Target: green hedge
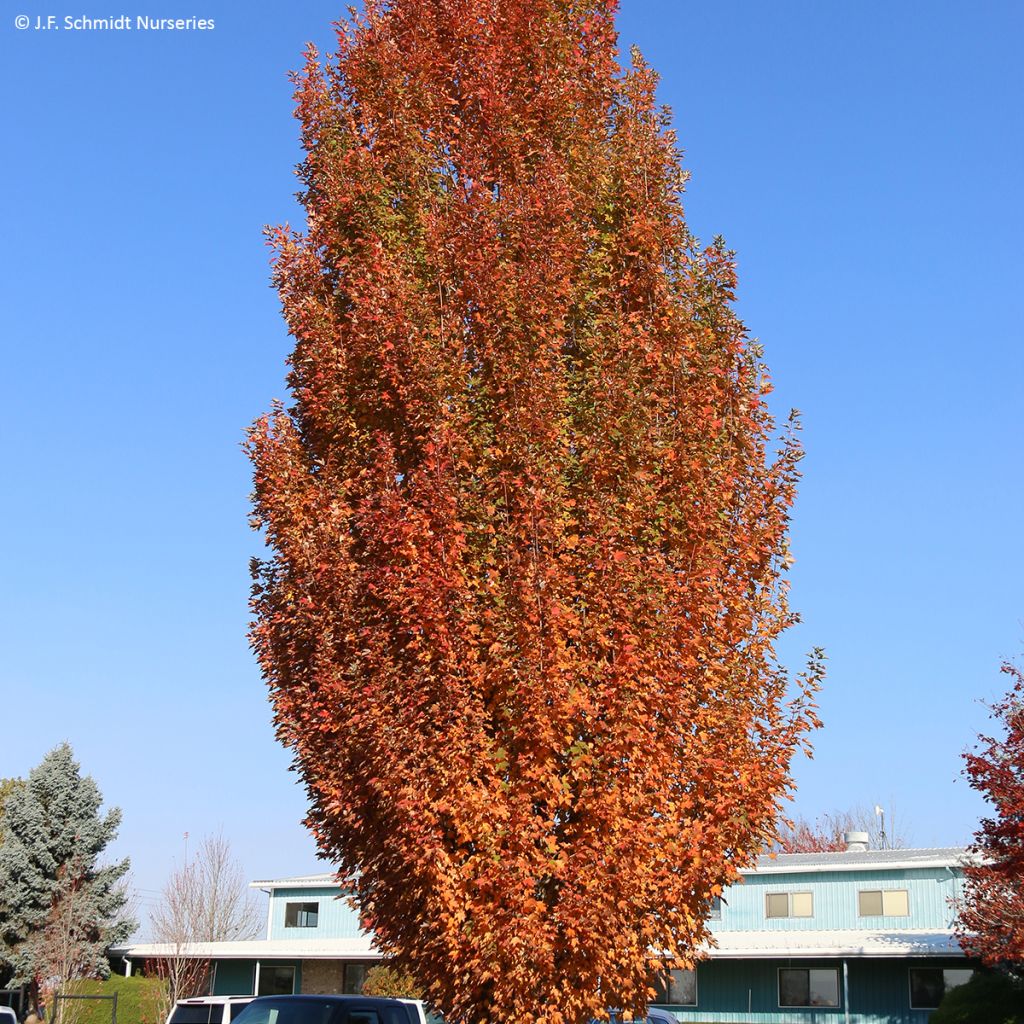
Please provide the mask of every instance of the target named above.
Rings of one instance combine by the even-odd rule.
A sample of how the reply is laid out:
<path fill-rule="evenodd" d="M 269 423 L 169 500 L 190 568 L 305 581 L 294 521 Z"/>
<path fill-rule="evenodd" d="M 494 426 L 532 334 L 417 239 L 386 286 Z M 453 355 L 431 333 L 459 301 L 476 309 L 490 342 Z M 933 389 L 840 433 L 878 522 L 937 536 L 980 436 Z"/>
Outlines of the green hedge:
<path fill-rule="evenodd" d="M 978 973 L 967 983 L 950 990 L 930 1019 L 930 1024 L 1024 1024 L 1024 988 L 1017 982 L 1002 973 Z"/>
<path fill-rule="evenodd" d="M 128 978 L 113 974 L 108 980 L 84 980 L 73 983 L 69 988 L 69 994 L 117 996 L 117 1024 L 164 1024 L 161 1007 L 165 984 L 160 978 L 132 977 Z M 74 1008 L 61 1012 L 65 1020 L 77 1024 L 111 1024 L 111 1004 L 106 1000 L 76 1000 L 63 1005 Z"/>

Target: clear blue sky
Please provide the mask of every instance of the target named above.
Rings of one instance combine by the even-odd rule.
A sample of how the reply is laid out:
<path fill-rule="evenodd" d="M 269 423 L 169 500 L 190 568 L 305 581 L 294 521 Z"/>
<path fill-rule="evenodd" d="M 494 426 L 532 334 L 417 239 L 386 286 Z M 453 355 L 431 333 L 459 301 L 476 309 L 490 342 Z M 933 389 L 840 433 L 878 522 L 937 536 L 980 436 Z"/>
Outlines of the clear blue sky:
<path fill-rule="evenodd" d="M 324 43 L 341 3 L 252 4 L 215 2 L 60 7 L 17 1 L 0 16 L 4 101 L 3 438 L 4 465 L 0 775 L 22 774 L 64 738 L 125 818 L 117 850 L 130 854 L 144 897 L 157 890 L 189 833 L 225 830 L 251 878 L 316 869 L 312 844 L 300 826 L 305 799 L 272 735 L 264 689 L 245 642 L 249 559 L 259 548 L 247 525 L 248 467 L 239 447 L 244 427 L 282 393 L 287 340 L 269 282 L 261 225 L 300 218 L 292 196 L 298 152 L 287 75 L 308 38 Z M 622 1 L 622 43 L 636 42 L 663 75 L 661 98 L 672 106 L 691 173 L 687 215 L 700 235 L 723 233 L 739 254 L 741 312 L 765 349 L 777 386 L 776 411 L 803 410 L 808 457 L 794 527 L 793 603 L 806 620 L 785 645 L 787 659 L 821 643 L 831 659 L 815 761 L 799 763 L 797 809 L 808 815 L 853 804 L 891 804 L 917 845 L 966 842 L 981 806 L 959 777 L 959 754 L 987 719 L 978 701 L 1001 692 L 1000 661 L 1024 651 L 1023 447 L 1022 120 L 1021 4 Z M 155 14 L 214 18 L 214 31 L 182 33 L 18 31 L 18 14 Z"/>

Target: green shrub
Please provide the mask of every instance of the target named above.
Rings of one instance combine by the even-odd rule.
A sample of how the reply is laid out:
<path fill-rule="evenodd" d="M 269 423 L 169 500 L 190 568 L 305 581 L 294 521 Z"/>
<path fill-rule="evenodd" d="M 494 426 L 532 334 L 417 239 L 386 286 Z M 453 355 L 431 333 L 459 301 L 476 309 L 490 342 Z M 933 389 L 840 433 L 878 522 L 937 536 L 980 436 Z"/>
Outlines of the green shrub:
<path fill-rule="evenodd" d="M 361 990 L 364 995 L 378 997 L 407 998 L 422 998 L 421 991 L 412 976 L 391 966 L 381 964 L 368 969 Z"/>
<path fill-rule="evenodd" d="M 975 974 L 971 981 L 948 992 L 939 1007 L 930 1017 L 930 1024 L 1024 1024 L 1024 987 L 1018 982 L 1004 974 L 984 972 Z"/>

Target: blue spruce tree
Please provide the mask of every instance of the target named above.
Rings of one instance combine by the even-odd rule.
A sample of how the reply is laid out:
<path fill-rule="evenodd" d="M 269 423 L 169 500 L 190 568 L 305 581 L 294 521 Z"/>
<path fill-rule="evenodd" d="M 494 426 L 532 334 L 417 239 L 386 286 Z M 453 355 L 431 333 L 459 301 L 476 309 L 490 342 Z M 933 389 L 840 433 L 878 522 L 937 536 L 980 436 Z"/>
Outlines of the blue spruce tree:
<path fill-rule="evenodd" d="M 0 957 L 11 975 L 8 984 L 27 985 L 34 1007 L 75 978 L 109 976 L 106 948 L 127 939 L 137 924 L 126 913 L 127 896 L 123 882 L 129 867 L 128 859 L 104 867 L 98 858 L 116 835 L 122 817 L 118 807 L 101 814 L 102 797 L 93 779 L 82 775 L 70 746 L 66 742 L 53 749 L 4 802 L 0 824 Z"/>

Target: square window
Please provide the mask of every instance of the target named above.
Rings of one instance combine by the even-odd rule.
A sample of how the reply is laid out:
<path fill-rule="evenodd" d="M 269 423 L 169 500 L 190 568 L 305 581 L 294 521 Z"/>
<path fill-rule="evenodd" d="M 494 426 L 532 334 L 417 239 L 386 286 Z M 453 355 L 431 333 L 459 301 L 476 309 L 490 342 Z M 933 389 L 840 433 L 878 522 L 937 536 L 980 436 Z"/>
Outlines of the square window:
<path fill-rule="evenodd" d="M 286 903 L 285 910 L 285 927 L 314 928 L 318 926 L 318 903 Z"/>
<path fill-rule="evenodd" d="M 789 897 L 787 893 L 769 893 L 766 898 L 766 916 L 769 918 L 783 918 L 789 916 Z"/>
<path fill-rule="evenodd" d="M 792 893 L 792 916 L 797 917 L 813 917 L 813 907 L 812 894 L 808 892 Z"/>
<path fill-rule="evenodd" d="M 909 905 L 908 892 L 905 890 L 888 890 L 882 892 L 883 916 L 909 916 Z"/>
<path fill-rule="evenodd" d="M 345 963 L 343 971 L 343 994 L 360 994 L 370 965 L 362 962 L 351 961 Z"/>
<path fill-rule="evenodd" d="M 944 969 L 943 974 L 945 992 L 953 989 L 970 981 L 974 974 L 973 969 Z"/>
<path fill-rule="evenodd" d="M 294 991 L 295 966 L 280 966 L 260 964 L 258 995 L 291 995 Z"/>
<path fill-rule="evenodd" d="M 779 969 L 779 1007 L 839 1007 L 839 988 L 838 971 L 834 969 Z"/>
<path fill-rule="evenodd" d="M 881 891 L 874 890 L 872 891 L 860 891 L 858 895 L 858 908 L 859 916 L 865 917 L 876 916 L 881 916 L 883 912 L 883 903 Z"/>
<path fill-rule="evenodd" d="M 814 1007 L 839 1007 L 839 990 L 838 971 L 831 969 L 813 970 L 808 971 L 810 976 L 809 983 L 810 1005 Z"/>
<path fill-rule="evenodd" d="M 714 897 L 711 902 L 708 914 L 708 920 L 721 920 L 722 916 L 722 904 L 723 902 L 721 897 Z"/>
<path fill-rule="evenodd" d="M 972 969 L 911 968 L 909 972 L 910 988 L 910 1004 L 912 1009 L 936 1009 L 946 992 L 968 982 L 974 974 Z"/>
<path fill-rule="evenodd" d="M 673 969 L 663 978 L 658 986 L 659 991 L 658 1002 L 664 1005 L 697 1006 L 697 998 L 696 970 L 691 969 Z"/>

